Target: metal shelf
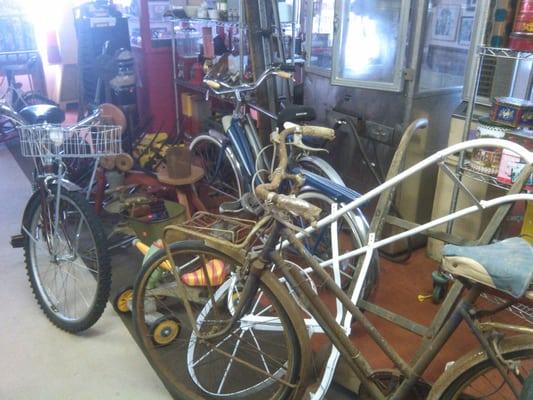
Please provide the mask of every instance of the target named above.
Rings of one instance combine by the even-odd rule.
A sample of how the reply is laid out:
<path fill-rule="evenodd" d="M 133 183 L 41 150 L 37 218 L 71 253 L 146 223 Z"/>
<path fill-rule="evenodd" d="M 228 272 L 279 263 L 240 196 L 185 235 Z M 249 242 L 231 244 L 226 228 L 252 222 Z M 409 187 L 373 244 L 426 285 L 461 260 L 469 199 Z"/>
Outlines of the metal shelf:
<path fill-rule="evenodd" d="M 478 49 L 478 53 L 482 56 L 511 59 L 518 60 L 533 60 L 533 53 L 531 52 L 512 50 L 514 49 L 501 48 L 481 46 Z"/>
<path fill-rule="evenodd" d="M 469 161 L 465 161 L 463 166 L 460 169 L 460 174 L 464 176 L 468 176 L 470 178 L 483 183 L 490 185 L 494 187 L 505 191 L 509 190 L 511 186 L 501 182 L 497 181 L 496 177 L 491 175 L 485 174 L 476 170 L 472 169 Z"/>

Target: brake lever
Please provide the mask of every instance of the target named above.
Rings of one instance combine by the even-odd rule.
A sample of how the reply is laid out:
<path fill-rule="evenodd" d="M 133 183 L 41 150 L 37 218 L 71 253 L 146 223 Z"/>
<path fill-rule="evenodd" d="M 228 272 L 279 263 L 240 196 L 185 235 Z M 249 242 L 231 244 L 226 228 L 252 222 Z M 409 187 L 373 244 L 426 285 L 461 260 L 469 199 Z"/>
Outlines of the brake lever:
<path fill-rule="evenodd" d="M 303 135 L 295 131 L 292 134 L 292 140 L 289 144 L 297 147 L 305 151 L 310 152 L 322 152 L 329 153 L 328 149 L 310 147 L 303 143 Z M 280 140 L 279 141 L 279 136 L 280 132 L 276 130 L 272 132 L 270 138 L 271 142 L 279 144 Z M 295 128 L 299 128 L 299 125 L 295 124 L 291 122 L 285 122 L 283 126 L 286 129 Z"/>
<path fill-rule="evenodd" d="M 326 149 L 322 148 L 315 148 L 307 145 L 303 143 L 303 135 L 298 133 L 293 133 L 293 138 L 291 144 L 297 147 L 302 150 L 309 152 L 317 152 L 315 153 L 322 152 L 328 153 L 330 152 Z"/>

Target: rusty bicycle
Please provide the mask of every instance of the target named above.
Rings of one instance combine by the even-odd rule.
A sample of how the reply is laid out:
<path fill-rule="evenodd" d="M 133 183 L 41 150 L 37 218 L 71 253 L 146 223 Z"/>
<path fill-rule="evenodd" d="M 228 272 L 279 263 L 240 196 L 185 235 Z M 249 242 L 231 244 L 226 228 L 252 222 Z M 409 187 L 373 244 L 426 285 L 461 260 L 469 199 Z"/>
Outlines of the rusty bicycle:
<path fill-rule="evenodd" d="M 533 277 L 533 249 L 523 239 L 513 239 L 491 244 L 497 228 L 513 202 L 533 200 L 533 195 L 520 192 L 533 170 L 533 154 L 517 144 L 497 139 L 479 139 L 451 146 L 400 172 L 403 156 L 400 150 L 394 158 L 386 182 L 324 218 L 317 220 L 322 212 L 319 208 L 296 197 L 301 180 L 298 175 L 287 173 L 285 139 L 288 134 L 332 139 L 334 132 L 326 128 L 293 126 L 272 136 L 278 143 L 279 162 L 268 183 L 258 186 L 255 191 L 268 211 L 265 217 L 250 227 L 238 245 L 232 246 L 224 237 L 202 233 L 186 227 L 170 226 L 165 229 L 165 247 L 146 262 L 136 281 L 133 306 L 135 328 L 143 348 L 174 395 L 183 398 L 323 398 L 330 381 L 324 375 L 332 376 L 340 356 L 360 382 L 359 397 L 367 399 L 439 399 L 518 398 L 533 366 L 533 328 L 485 320 L 532 295 L 529 285 Z M 525 162 L 522 172 L 506 194 L 489 200 L 477 200 L 458 178 L 456 182 L 463 191 L 470 194 L 473 205 L 420 225 L 388 217 L 388 221 L 406 230 L 386 238 L 380 237 L 395 188 L 399 183 L 423 169 L 436 164 L 455 176 L 445 161 L 454 154 L 483 146 L 502 148 L 515 152 Z M 424 326 L 362 299 L 361 294 L 373 250 L 418 233 L 426 233 L 463 246 L 447 248 L 440 268 L 453 279 L 453 284 L 430 325 Z M 372 222 L 366 245 L 341 255 L 333 248 L 332 259 L 320 261 L 311 255 L 302 243 L 306 233 L 330 225 L 333 240 L 338 239 L 333 225 L 341 215 L 377 196 L 379 214 Z M 418 385 L 425 370 L 463 320 L 481 345 L 452 364 L 433 385 Z M 464 246 L 465 242 L 434 230 L 438 226 L 466 215 L 497 207 L 491 222 L 477 243 L 487 246 Z M 410 363 L 403 359 L 369 320 L 363 309 L 420 336 L 420 346 Z M 394 364 L 397 378 L 394 382 L 373 369 L 350 337 L 354 320 Z M 166 332 L 150 332 L 147 317 L 153 309 L 174 317 L 180 328 L 175 346 L 154 345 L 152 337 Z M 328 267 L 358 255 L 357 270 L 347 292 L 340 289 Z M 311 352 L 310 335 L 319 331 L 334 347 L 322 363 L 319 376 L 314 373 L 318 359 Z M 333 313 L 324 298 L 317 294 L 316 286 L 326 287 L 345 311 L 340 319 Z M 502 305 L 482 309 L 476 302 L 487 289 L 504 299 Z M 408 127 L 399 146 L 401 150 L 417 131 L 427 126 L 427 120 L 418 120 Z M 303 231 L 296 232 L 290 222 L 293 215 L 304 218 L 311 224 Z M 172 243 L 171 235 L 187 232 L 196 239 Z M 278 193 L 280 184 L 288 180 L 293 183 L 291 193 Z M 186 284 L 191 273 L 204 284 Z M 518 257 L 500 257 L 508 252 Z M 493 261 L 485 263 L 479 254 Z"/>

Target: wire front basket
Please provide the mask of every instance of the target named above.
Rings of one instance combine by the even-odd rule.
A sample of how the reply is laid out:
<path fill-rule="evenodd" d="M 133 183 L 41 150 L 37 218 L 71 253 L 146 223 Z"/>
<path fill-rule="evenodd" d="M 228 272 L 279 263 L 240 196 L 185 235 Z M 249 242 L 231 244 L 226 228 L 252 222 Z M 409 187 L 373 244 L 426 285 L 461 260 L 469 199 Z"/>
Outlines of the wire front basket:
<path fill-rule="evenodd" d="M 18 128 L 20 139 L 21 152 L 23 156 L 43 158 L 51 157 L 56 158 L 96 158 L 96 157 L 113 155 L 121 153 L 121 127 L 112 125 L 93 125 L 89 126 L 72 128 L 49 124 L 44 124 L 40 125 L 30 125 L 22 126 Z"/>

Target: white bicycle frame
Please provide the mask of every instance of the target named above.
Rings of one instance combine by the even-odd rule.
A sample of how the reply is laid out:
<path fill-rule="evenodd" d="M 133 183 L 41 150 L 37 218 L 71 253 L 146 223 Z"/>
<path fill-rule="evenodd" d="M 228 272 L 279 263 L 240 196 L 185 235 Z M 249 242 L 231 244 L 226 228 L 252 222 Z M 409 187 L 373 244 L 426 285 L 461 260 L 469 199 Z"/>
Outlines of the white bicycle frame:
<path fill-rule="evenodd" d="M 357 208 L 418 172 L 434 164 L 445 161 L 448 156 L 464 151 L 476 148 L 487 147 L 506 149 L 518 154 L 529 166 L 533 165 L 533 153 L 518 144 L 506 140 L 496 139 L 477 139 L 453 145 L 434 154 L 402 172 L 348 204 L 338 209 L 336 204 L 332 204 L 332 209 L 329 215 L 296 235 L 299 239 L 327 225 L 331 225 L 332 247 L 332 258 L 319 263 L 323 267 L 332 267 L 335 281 L 340 281 L 338 275 L 340 271 L 339 265 L 341 261 L 364 254 L 364 260 L 350 299 L 356 305 L 361 295 L 372 257 L 374 251 L 393 242 L 419 234 L 437 226 L 470 214 L 507 203 L 521 201 L 533 201 L 533 194 L 522 193 L 518 194 L 505 195 L 489 200 L 478 200 L 475 205 L 459 210 L 437 219 L 381 240 L 375 241 L 375 232 L 370 232 L 366 245 L 341 255 L 338 254 L 338 242 L 337 221 L 345 214 Z M 316 392 L 311 394 L 312 399 L 322 399 L 330 386 L 340 354 L 334 346 L 326 364 L 326 368 Z M 343 328 L 348 336 L 351 332 L 352 315 L 348 311 L 343 319 L 344 310 L 338 298 L 336 304 L 337 309 L 336 320 Z M 240 322 L 246 326 L 256 324 L 255 329 L 260 329 L 263 325 L 267 330 L 281 329 L 281 324 L 275 326 L 271 318 L 267 324 L 261 324 L 261 318 L 253 315 L 245 315 Z M 310 334 L 322 331 L 321 326 L 311 317 L 304 320 Z M 284 248 L 289 244 L 285 240 L 279 247 Z M 312 268 L 306 268 L 304 272 L 310 272 Z"/>

